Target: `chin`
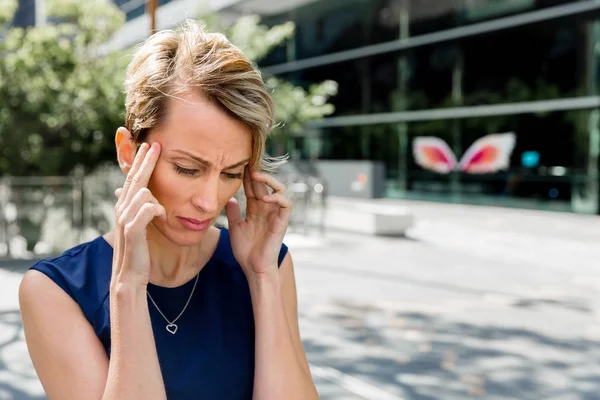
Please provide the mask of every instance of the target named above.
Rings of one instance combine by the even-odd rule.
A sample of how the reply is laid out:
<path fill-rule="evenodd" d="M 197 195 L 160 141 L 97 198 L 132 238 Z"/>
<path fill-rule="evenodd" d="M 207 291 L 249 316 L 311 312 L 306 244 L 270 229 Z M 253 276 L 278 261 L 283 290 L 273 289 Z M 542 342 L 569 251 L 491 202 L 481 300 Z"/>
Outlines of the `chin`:
<path fill-rule="evenodd" d="M 171 240 L 174 244 L 181 246 L 194 246 L 200 244 L 201 242 L 206 236 L 210 229 L 211 225 L 205 230 L 200 232 L 184 231 L 170 234 Z"/>

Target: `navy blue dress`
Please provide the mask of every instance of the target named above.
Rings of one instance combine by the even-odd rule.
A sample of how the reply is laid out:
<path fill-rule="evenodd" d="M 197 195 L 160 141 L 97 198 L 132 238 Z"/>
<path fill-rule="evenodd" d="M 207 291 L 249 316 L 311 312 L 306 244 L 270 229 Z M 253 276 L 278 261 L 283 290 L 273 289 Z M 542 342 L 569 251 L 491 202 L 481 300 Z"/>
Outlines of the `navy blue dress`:
<path fill-rule="evenodd" d="M 174 335 L 165 330 L 167 323 L 149 299 L 149 308 L 158 355 L 168 400 L 198 399 L 209 400 L 252 400 L 254 368 L 254 319 L 248 283 L 244 274 L 232 253 L 228 230 L 221 229 L 218 246 L 213 256 L 200 272 L 195 292 L 185 312 L 177 322 L 178 330 Z M 37 262 L 31 268 L 40 271 L 48 276 L 77 302 L 110 356 L 111 347 L 110 332 L 109 295 L 113 249 L 101 236 L 94 240 L 74 247 L 58 257 Z M 148 291 L 166 317 L 171 321 L 177 317 L 187 302 L 194 284 L 195 278 L 179 287 L 167 288 L 149 284 Z M 287 252 L 287 247 L 283 244 L 279 258 L 280 265 Z"/>

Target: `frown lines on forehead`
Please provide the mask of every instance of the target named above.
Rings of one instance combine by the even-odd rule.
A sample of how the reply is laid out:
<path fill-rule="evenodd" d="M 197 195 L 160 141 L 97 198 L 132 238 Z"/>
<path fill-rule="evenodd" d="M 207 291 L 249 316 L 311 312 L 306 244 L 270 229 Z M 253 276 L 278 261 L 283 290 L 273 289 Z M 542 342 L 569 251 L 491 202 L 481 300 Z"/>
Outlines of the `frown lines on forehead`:
<path fill-rule="evenodd" d="M 179 153 L 187 156 L 193 159 L 199 163 L 207 167 L 212 167 L 213 165 L 211 162 L 189 152 L 181 149 L 174 149 L 173 152 Z M 242 166 L 246 164 L 251 160 L 247 159 L 246 159 L 229 166 L 228 166 L 223 169 L 227 170 L 234 169 L 238 167 Z"/>

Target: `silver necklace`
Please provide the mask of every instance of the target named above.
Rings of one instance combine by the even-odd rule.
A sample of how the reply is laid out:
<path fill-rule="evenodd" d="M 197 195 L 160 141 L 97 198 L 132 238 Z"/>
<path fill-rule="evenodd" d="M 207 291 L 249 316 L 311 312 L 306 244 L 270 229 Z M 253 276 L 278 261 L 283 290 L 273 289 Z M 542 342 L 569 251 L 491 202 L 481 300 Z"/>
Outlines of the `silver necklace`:
<path fill-rule="evenodd" d="M 177 331 L 179 327 L 175 323 L 183 314 L 187 308 L 190 302 L 195 291 L 199 276 L 199 272 L 196 276 L 194 284 L 192 290 L 188 299 L 184 307 L 180 313 L 173 321 L 169 321 L 157 305 L 153 298 L 151 296 L 147 290 L 147 295 L 150 299 L 161 316 L 165 319 L 167 323 L 166 330 L 170 333 L 174 335 Z"/>

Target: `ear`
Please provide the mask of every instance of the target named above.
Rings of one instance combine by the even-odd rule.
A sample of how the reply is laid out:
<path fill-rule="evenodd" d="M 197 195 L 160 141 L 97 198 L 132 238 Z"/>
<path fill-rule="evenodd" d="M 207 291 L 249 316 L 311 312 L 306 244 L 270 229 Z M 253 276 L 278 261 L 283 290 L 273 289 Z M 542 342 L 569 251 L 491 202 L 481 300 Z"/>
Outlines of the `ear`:
<path fill-rule="evenodd" d="M 124 127 L 120 127 L 117 131 L 115 137 L 115 142 L 117 154 L 118 162 L 121 169 L 126 175 L 129 172 L 134 160 L 137 148 L 133 140 L 131 133 Z"/>

